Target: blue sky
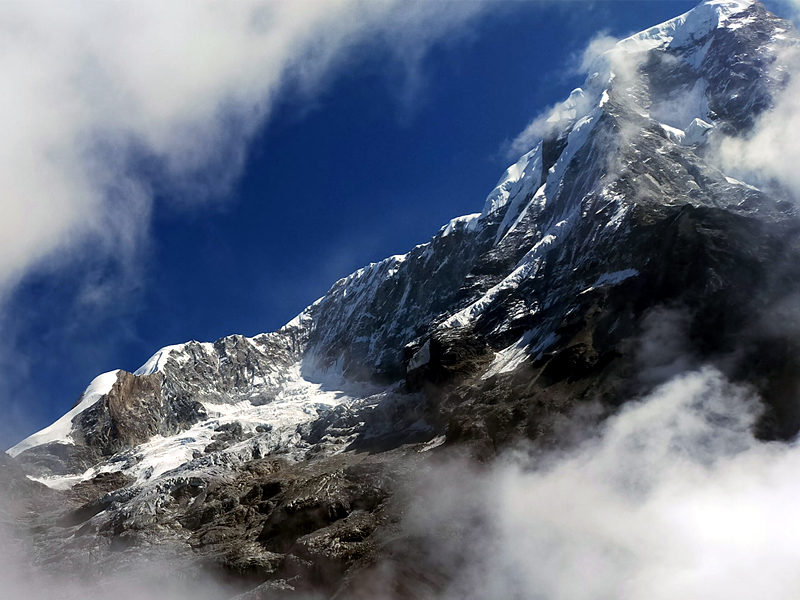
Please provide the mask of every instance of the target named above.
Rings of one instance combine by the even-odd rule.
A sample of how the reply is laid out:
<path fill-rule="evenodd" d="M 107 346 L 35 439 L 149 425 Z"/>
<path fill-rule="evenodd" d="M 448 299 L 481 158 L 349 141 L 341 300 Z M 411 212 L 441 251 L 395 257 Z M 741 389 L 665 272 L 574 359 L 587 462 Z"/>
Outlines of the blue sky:
<path fill-rule="evenodd" d="M 425 241 L 453 216 L 480 211 L 485 197 L 510 161 L 507 144 L 536 116 L 582 82 L 575 70 L 576 59 L 591 39 L 603 30 L 614 37 L 635 32 L 691 9 L 694 1 L 553 2 L 496 2 L 497 10 L 484 11 L 456 34 L 433 42 L 423 58 L 412 67 L 404 66 L 381 39 L 361 38 L 346 60 L 335 64 L 313 90 L 285 84 L 248 142 L 241 174 L 220 200 L 197 207 L 169 200 L 179 190 L 164 183 L 156 158 L 144 156 L 138 167 L 156 194 L 151 215 L 132 260 L 121 261 L 90 252 L 29 268 L 8 295 L 3 311 L 0 401 L 7 419 L 0 431 L 0 445 L 9 446 L 66 412 L 95 374 L 117 368 L 134 370 L 161 346 L 193 339 L 209 341 L 233 332 L 250 335 L 279 328 L 340 278 L 368 262 L 405 251 Z"/>

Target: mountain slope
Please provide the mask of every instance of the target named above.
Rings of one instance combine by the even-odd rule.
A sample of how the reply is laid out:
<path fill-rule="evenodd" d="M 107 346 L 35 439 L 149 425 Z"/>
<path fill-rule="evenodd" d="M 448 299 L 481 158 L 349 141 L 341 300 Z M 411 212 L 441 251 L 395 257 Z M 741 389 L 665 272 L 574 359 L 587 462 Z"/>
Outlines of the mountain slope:
<path fill-rule="evenodd" d="M 479 213 L 452 220 L 428 243 L 362 269 L 335 283 L 329 292 L 279 331 L 250 338 L 231 335 L 212 344 L 192 342 L 162 349 L 134 374 L 118 371 L 99 376 L 64 418 L 9 450 L 29 475 L 63 491 L 70 506 L 59 522 L 76 537 L 37 533 L 41 562 L 57 558 L 90 571 L 133 560 L 151 546 L 175 548 L 190 570 L 222 569 L 240 589 L 323 589 L 328 596 L 344 584 L 352 591 L 374 561 L 405 547 L 392 536 L 404 486 L 432 455 L 463 449 L 486 458 L 519 438 L 557 441 L 558 426 L 581 403 L 598 400 L 604 414 L 692 364 L 714 364 L 734 380 L 747 382 L 761 393 L 767 408 L 758 433 L 768 438 L 788 438 L 800 430 L 800 412 L 795 404 L 799 350 L 795 334 L 768 323 L 800 289 L 800 218 L 780 190 L 762 191 L 728 176 L 715 163 L 714 147 L 723 136 L 746 136 L 786 83 L 785 50 L 800 43 L 793 26 L 746 0 L 709 0 L 687 14 L 626 39 L 595 60 L 586 82 L 537 126 L 529 151 L 507 170 Z M 87 546 L 106 558 L 99 566 L 78 556 Z"/>

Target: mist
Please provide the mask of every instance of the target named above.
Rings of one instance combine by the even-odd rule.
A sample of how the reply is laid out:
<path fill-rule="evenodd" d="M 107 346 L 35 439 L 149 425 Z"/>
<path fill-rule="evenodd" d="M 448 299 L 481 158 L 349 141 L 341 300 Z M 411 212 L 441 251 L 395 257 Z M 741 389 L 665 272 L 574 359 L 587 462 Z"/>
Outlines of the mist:
<path fill-rule="evenodd" d="M 766 190 L 778 189 L 797 202 L 800 197 L 800 179 L 796 167 L 800 158 L 800 150 L 796 142 L 800 133 L 800 116 L 798 116 L 800 83 L 796 76 L 800 67 L 800 50 L 795 43 L 789 42 L 780 46 L 775 62 L 770 66 L 771 76 L 776 83 L 771 105 L 759 117 L 752 128 L 741 136 L 723 136 L 715 141 L 713 152 L 722 169 L 734 176 Z M 781 5 L 789 10 L 793 24 L 800 22 L 800 3 L 795 0 L 785 0 Z"/>
<path fill-rule="evenodd" d="M 800 553 L 796 538 L 800 509 L 795 500 L 800 492 L 800 450 L 796 444 L 762 443 L 750 431 L 760 412 L 758 399 L 749 389 L 730 384 L 718 371 L 708 368 L 675 377 L 646 397 L 630 403 L 603 424 L 598 435 L 569 452 L 542 457 L 522 448 L 505 456 L 488 470 L 458 462 L 434 470 L 419 490 L 427 490 L 407 518 L 407 527 L 433 544 L 432 554 L 451 570 L 452 582 L 440 597 L 445 599 L 512 598 L 595 600 L 606 598 L 637 600 L 769 597 L 782 600 L 796 599 L 800 584 L 796 568 Z"/>
<path fill-rule="evenodd" d="M 777 185 L 788 191 L 793 198 L 800 198 L 800 179 L 796 166 L 800 158 L 800 151 L 796 142 L 800 131 L 800 80 L 789 76 L 790 72 L 797 73 L 800 66 L 800 52 L 795 48 L 788 48 L 781 53 L 778 63 L 772 67 L 776 78 L 784 81 L 785 85 L 775 96 L 773 106 L 758 119 L 753 129 L 741 137 L 726 137 L 720 140 L 717 150 L 720 163 L 726 171 L 744 180 L 766 189 Z"/>

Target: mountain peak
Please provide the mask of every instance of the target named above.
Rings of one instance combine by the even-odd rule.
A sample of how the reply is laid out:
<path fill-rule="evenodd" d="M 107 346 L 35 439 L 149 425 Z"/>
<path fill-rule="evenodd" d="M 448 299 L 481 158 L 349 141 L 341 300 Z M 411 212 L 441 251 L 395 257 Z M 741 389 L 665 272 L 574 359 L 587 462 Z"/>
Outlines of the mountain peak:
<path fill-rule="evenodd" d="M 753 0 L 706 0 L 693 9 L 684 14 L 624 39 L 619 46 L 629 51 L 640 51 L 657 47 L 682 48 L 695 44 L 718 28 L 736 28 L 742 25 L 742 21 L 746 12 L 757 3 Z"/>
<path fill-rule="evenodd" d="M 720 206 L 739 205 L 758 193 L 706 164 L 698 152 L 720 127 L 745 124 L 766 107 L 776 86 L 766 66 L 777 51 L 770 35 L 748 35 L 748 27 L 777 28 L 785 23 L 763 11 L 751 15 L 757 3 L 746 0 L 708 0 L 687 13 L 621 41 L 595 61 L 584 84 L 538 122 L 530 150 L 505 172 L 479 214 L 452 219 L 431 241 L 402 254 L 368 266 L 335 283 L 326 294 L 280 331 L 250 338 L 232 335 L 212 343 L 189 342 L 159 349 L 134 375 L 162 377 L 164 392 L 156 429 L 181 446 L 175 467 L 211 447 L 215 428 L 236 421 L 243 425 L 240 460 L 286 445 L 291 429 L 340 404 L 358 405 L 371 395 L 375 379 L 395 384 L 413 371 L 425 372 L 431 360 L 431 337 L 459 330 L 480 331 L 487 351 L 505 350 L 512 341 L 523 355 L 538 356 L 559 344 L 556 323 L 564 315 L 543 319 L 545 303 L 560 304 L 548 296 L 556 278 L 547 266 L 558 253 L 569 253 L 570 274 L 559 293 L 569 295 L 638 278 L 647 268 L 633 257 L 602 261 L 584 272 L 604 243 L 625 234 L 634 207 Z M 35 450 L 55 443 L 66 456 L 79 452 L 82 413 L 91 408 L 83 401 L 54 425 L 23 441 L 11 451 L 36 464 Z M 736 89 L 728 65 L 750 68 L 746 89 Z M 59 476 L 71 468 L 60 458 L 41 469 L 40 476 Z M 267 417 L 283 424 L 269 435 L 257 429 Z M 96 394 L 94 382 L 83 396 L 99 403 L 112 389 Z M 121 460 L 115 463 L 142 478 L 148 471 Z M 748 43 L 748 53 L 733 52 L 731 44 Z M 259 445 L 246 442 L 250 435 L 270 440 Z M 333 401 L 326 389 L 339 389 L 339 400 Z M 302 402 L 319 407 L 311 411 L 301 408 Z"/>
<path fill-rule="evenodd" d="M 586 82 L 532 128 L 529 151 L 507 170 L 479 213 L 453 219 L 426 243 L 351 273 L 279 331 L 250 338 L 235 334 L 210 343 L 189 342 L 161 349 L 134 374 L 116 371 L 96 379 L 71 413 L 13 449 L 26 473 L 52 486 L 96 490 L 97 497 L 59 522 L 82 529 L 58 534 L 115 562 L 130 554 L 108 552 L 107 536 L 153 547 L 169 539 L 191 557 L 213 558 L 229 574 L 256 571 L 268 580 L 319 582 L 319 564 L 332 565 L 330 587 L 338 586 L 359 557 L 379 552 L 386 540 L 369 537 L 391 520 L 393 485 L 442 447 L 457 446 L 486 458 L 524 438 L 554 442 L 581 405 L 592 402 L 609 414 L 692 364 L 709 364 L 760 393 L 766 408 L 758 433 L 767 438 L 789 438 L 800 432 L 799 383 L 786 374 L 800 372 L 800 344 L 793 335 L 753 318 L 800 296 L 800 219 L 793 205 L 726 175 L 713 160 L 712 138 L 746 132 L 770 106 L 782 83 L 773 70 L 790 26 L 754 3 L 712 0 L 677 18 L 621 41 L 593 64 Z"/>

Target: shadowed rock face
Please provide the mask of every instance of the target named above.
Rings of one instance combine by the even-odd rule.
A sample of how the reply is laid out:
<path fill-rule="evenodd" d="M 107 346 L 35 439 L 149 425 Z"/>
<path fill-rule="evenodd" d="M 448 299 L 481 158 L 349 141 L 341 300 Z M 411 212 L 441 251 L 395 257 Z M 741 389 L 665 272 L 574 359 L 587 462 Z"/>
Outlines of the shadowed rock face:
<path fill-rule="evenodd" d="M 83 444 L 92 448 L 103 455 L 111 455 L 121 449 L 144 443 L 161 430 L 164 419 L 164 410 L 161 389 L 163 378 L 160 374 L 136 376 L 126 372 L 120 372 L 117 380 L 110 392 L 103 397 L 97 404 L 81 414 L 79 425 L 76 429 L 81 436 L 76 439 L 76 444 Z"/>
<path fill-rule="evenodd" d="M 138 375 L 120 372 L 111 390 L 73 420 L 72 443 L 50 443 L 21 452 L 18 463 L 33 475 L 92 474 L 59 496 L 62 509 L 44 511 L 33 543 L 38 561 L 52 570 L 79 570 L 88 577 L 131 567 L 147 557 L 167 556 L 185 578 L 212 572 L 243 599 L 301 597 L 311 592 L 332 598 L 421 598 L 447 585 L 447 574 L 425 543 L 406 532 L 400 523 L 417 477 L 442 455 L 456 453 L 487 460 L 521 438 L 546 446 L 567 443 L 559 433 L 578 405 L 594 402 L 597 421 L 686 368 L 708 364 L 759 391 L 767 408 L 756 433 L 767 439 L 788 439 L 800 431 L 800 339 L 795 304 L 800 295 L 800 218 L 783 191 L 759 190 L 726 177 L 711 161 L 711 140 L 660 121 L 671 101 L 702 89 L 708 110 L 697 116 L 714 135 L 745 134 L 785 83 L 775 66 L 781 45 L 797 37 L 790 25 L 754 4 L 736 16 L 742 26 L 702 29 L 688 45 L 659 45 L 638 56 L 639 68 L 624 84 L 592 76 L 583 94 L 595 103 L 582 117 L 558 121 L 555 131 L 510 170 L 490 197 L 483 214 L 455 220 L 430 241 L 406 254 L 371 265 L 334 284 L 329 293 L 280 331 L 251 338 L 228 336 L 211 345 L 192 342 L 161 351 Z M 181 445 L 205 434 L 210 434 L 186 462 L 150 478 L 132 469 L 148 455 L 142 444 L 183 434 Z M 302 407 L 296 422 L 247 423 L 248 412 L 278 406 Z M 32 486 L 13 465 L 4 471 L 20 490 Z"/>
<path fill-rule="evenodd" d="M 641 347 L 647 332 L 648 317 L 664 310 L 681 316 L 681 329 L 671 333 L 683 338 L 681 351 L 696 364 L 714 364 L 735 381 L 746 381 L 757 388 L 769 408 L 758 430 L 766 438 L 790 439 L 800 430 L 800 420 L 797 408 L 798 380 L 787 373 L 797 372 L 800 345 L 794 331 L 783 335 L 764 324 L 779 306 L 800 294 L 800 224 L 793 215 L 776 215 L 772 222 L 720 209 L 688 206 L 677 208 L 653 225 L 642 224 L 626 239 L 639 275 L 615 286 L 592 289 L 539 313 L 545 320 L 551 313 L 559 340 L 535 360 L 526 362 L 510 372 L 488 375 L 485 366 L 493 353 L 476 347 L 475 337 L 491 340 L 491 326 L 473 329 L 465 338 L 451 336 L 434 337 L 426 377 L 437 385 L 428 388 L 447 427 L 448 440 L 479 439 L 492 450 L 518 437 L 535 437 L 546 431 L 578 401 L 598 400 L 609 407 L 644 393 L 665 379 L 644 374 L 658 366 L 641 362 Z M 450 375 L 461 372 L 474 373 L 466 378 Z M 559 252 L 550 259 L 560 261 Z"/>
<path fill-rule="evenodd" d="M 75 430 L 80 434 L 75 444 L 85 444 L 105 456 L 112 455 L 120 450 L 130 448 L 147 441 L 156 434 L 167 435 L 177 433 L 205 416 L 205 410 L 202 404 L 189 398 L 165 396 L 162 392 L 164 377 L 159 373 L 137 376 L 120 370 L 116 382 L 110 392 L 97 404 L 82 414 L 79 425 Z"/>

